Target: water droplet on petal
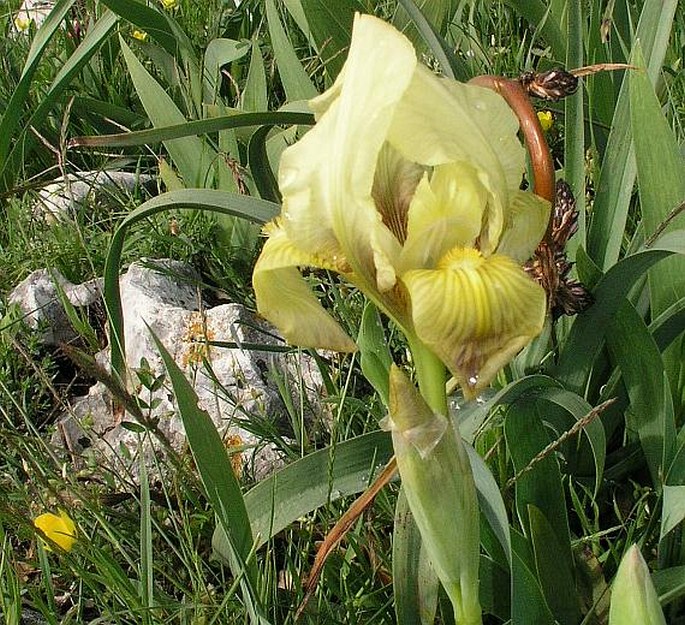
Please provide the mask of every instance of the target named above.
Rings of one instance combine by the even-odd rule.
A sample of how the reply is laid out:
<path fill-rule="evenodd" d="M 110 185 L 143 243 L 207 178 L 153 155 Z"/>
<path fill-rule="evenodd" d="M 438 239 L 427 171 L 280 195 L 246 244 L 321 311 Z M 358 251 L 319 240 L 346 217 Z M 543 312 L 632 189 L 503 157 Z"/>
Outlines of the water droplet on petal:
<path fill-rule="evenodd" d="M 450 410 L 452 411 L 456 411 L 461 410 L 461 405 L 457 399 L 452 398 L 450 401 Z"/>

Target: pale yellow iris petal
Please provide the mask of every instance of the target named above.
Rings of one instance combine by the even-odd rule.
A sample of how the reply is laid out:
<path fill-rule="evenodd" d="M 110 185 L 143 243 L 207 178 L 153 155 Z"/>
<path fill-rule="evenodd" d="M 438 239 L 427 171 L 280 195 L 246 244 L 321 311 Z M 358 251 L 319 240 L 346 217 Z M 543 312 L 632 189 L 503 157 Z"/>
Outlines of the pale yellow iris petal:
<path fill-rule="evenodd" d="M 372 189 L 376 164 L 396 107 L 410 82 L 417 62 L 414 50 L 409 41 L 389 25 L 371 16 L 355 16 L 353 35 L 342 84 L 336 83 L 332 96 L 327 96 L 317 105 L 325 111 L 318 123 L 297 143 L 283 152 L 278 181 L 284 198 L 282 217 L 284 227 L 293 243 L 299 248 L 317 253 L 331 247 L 331 239 L 336 240 L 356 272 L 369 284 L 374 284 L 372 251 L 369 238 L 379 218 L 372 197 Z"/>
<path fill-rule="evenodd" d="M 457 82 L 448 82 L 448 89 L 454 93 L 456 97 L 462 96 L 471 117 L 477 126 L 487 138 L 497 157 L 506 182 L 507 189 L 519 189 L 525 161 L 525 151 L 517 135 L 519 128 L 518 120 L 502 97 L 490 89 L 483 89 L 469 85 L 463 85 Z"/>
<path fill-rule="evenodd" d="M 333 85 L 323 93 L 309 100 L 308 104 L 310 109 L 314 114 L 317 122 L 321 117 L 339 97 L 340 95 L 345 78 L 346 68 L 344 65 L 340 72 L 336 78 Z"/>
<path fill-rule="evenodd" d="M 550 219 L 551 203 L 529 192 L 517 191 L 513 194 L 508 213 L 508 221 L 497 248 L 497 253 L 508 256 L 521 263 L 529 259 L 544 235 Z"/>
<path fill-rule="evenodd" d="M 253 273 L 253 284 L 259 313 L 276 326 L 289 343 L 305 347 L 322 348 L 345 352 L 356 351 L 356 345 L 335 320 L 323 309 L 296 267 L 304 265 L 320 267 L 335 268 L 335 264 L 331 259 L 321 260 L 308 255 L 291 245 L 284 230 L 272 228 L 270 237 L 266 242 Z M 337 264 L 337 270 L 341 270 L 341 265 Z"/>
<path fill-rule="evenodd" d="M 415 270 L 403 275 L 402 279 L 410 295 L 415 329 L 420 339 L 442 359 L 469 395 L 475 394 L 487 385 L 504 365 L 541 330 L 545 317 L 546 298 L 543 289 L 531 280 L 515 262 L 507 257 L 497 255 L 487 258 L 474 249 L 454 249 L 446 255 L 435 270 Z"/>
<path fill-rule="evenodd" d="M 471 247 L 475 244 L 481 229 L 483 216 L 489 197 L 487 189 L 482 185 L 474 168 L 464 161 L 437 166 L 429 179 L 427 175 L 421 181 L 412 200 L 408 217 L 408 236 L 401 255 L 401 272 L 411 269 L 433 268 L 445 253 L 455 247 Z"/>
<path fill-rule="evenodd" d="M 525 152 L 516 138 L 517 120 L 505 101 L 496 93 L 476 86 L 463 84 L 439 78 L 424 67 L 418 67 L 411 84 L 397 109 L 388 138 L 389 142 L 409 160 L 426 165 L 435 165 L 457 161 L 468 161 L 486 177 L 481 180 L 494 196 L 496 205 L 491 208 L 499 210 L 508 203 L 508 191 L 518 188 L 525 163 Z M 489 236 L 496 238 L 499 233 L 494 231 Z"/>

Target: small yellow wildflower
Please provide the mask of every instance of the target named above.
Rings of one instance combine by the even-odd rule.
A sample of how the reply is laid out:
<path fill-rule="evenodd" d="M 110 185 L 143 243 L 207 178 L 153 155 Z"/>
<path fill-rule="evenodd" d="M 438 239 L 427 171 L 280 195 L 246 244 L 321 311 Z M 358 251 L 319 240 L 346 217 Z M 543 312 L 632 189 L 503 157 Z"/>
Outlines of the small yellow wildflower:
<path fill-rule="evenodd" d="M 14 25 L 18 32 L 24 32 L 28 30 L 30 26 L 32 19 L 28 15 L 24 14 L 25 15 L 20 14 L 15 17 L 14 21 Z"/>
<path fill-rule="evenodd" d="M 161 0 L 163 7 L 167 10 L 171 10 L 177 8 L 179 5 L 179 0 Z"/>
<path fill-rule="evenodd" d="M 53 543 L 65 551 L 70 551 L 76 541 L 76 527 L 74 522 L 65 511 L 59 510 L 59 516 L 52 513 L 45 513 L 38 516 L 34 521 L 34 526 L 38 529 Z M 52 545 L 41 537 L 45 547 L 48 551 L 52 551 Z"/>
<path fill-rule="evenodd" d="M 132 34 L 133 38 L 143 42 L 147 40 L 148 36 L 147 32 L 138 30 L 134 30 Z"/>
<path fill-rule="evenodd" d="M 548 132 L 552 127 L 554 122 L 553 119 L 553 115 L 551 111 L 547 110 L 548 111 L 542 111 L 536 112 L 541 126 L 544 132 Z"/>

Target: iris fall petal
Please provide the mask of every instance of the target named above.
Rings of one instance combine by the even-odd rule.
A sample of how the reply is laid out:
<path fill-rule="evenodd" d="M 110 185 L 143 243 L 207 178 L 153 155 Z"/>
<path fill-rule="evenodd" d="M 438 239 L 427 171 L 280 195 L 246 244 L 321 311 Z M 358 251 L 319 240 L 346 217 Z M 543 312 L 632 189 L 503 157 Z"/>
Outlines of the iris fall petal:
<path fill-rule="evenodd" d="M 317 258 L 304 253 L 289 242 L 287 235 L 282 229 L 272 228 L 270 237 L 265 244 L 253 274 L 253 283 L 259 312 L 277 326 L 289 342 L 304 347 L 319 347 L 344 352 L 356 351 L 356 345 L 335 320 L 323 309 L 296 267 L 301 265 L 340 270 L 340 265 L 336 266 L 332 259 Z"/>
<path fill-rule="evenodd" d="M 530 279 L 516 263 L 507 257 L 497 255 L 486 258 L 474 249 L 457 249 L 447 254 L 436 269 L 408 271 L 402 278 L 411 298 L 414 327 L 420 339 L 443 360 L 468 394 L 472 395 L 488 385 L 499 369 L 503 366 L 540 331 L 545 318 L 546 300 L 544 290 Z"/>

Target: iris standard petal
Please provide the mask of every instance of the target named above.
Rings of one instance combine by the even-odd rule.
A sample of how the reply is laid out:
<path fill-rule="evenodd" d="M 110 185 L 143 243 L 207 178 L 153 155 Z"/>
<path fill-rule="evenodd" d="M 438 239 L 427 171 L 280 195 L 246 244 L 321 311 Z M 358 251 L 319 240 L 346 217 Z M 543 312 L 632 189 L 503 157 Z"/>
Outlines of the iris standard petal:
<path fill-rule="evenodd" d="M 527 276 L 518 264 L 508 257 L 497 255 L 485 257 L 473 249 L 456 249 L 449 252 L 440 262 L 437 269 L 409 271 L 401 277 L 410 295 L 414 327 L 417 335 L 447 366 L 468 395 L 474 395 L 488 384 L 500 369 L 542 329 L 545 317 L 546 301 L 544 290 Z"/>
<path fill-rule="evenodd" d="M 489 196 L 488 190 L 481 184 L 476 170 L 465 161 L 436 166 L 431 176 L 425 175 L 421 181 L 411 202 L 408 218 L 407 239 L 402 251 L 400 270 L 401 274 L 410 269 L 433 268 L 446 252 L 455 247 L 471 247 L 475 244 L 480 232 Z"/>
<path fill-rule="evenodd" d="M 317 124 L 298 142 L 284 151 L 279 172 L 279 183 L 283 198 L 282 220 L 289 237 L 298 248 L 316 253 L 330 249 L 336 240 L 358 275 L 372 286 L 375 281 L 370 236 L 373 229 L 383 227 L 372 198 L 372 189 L 377 161 L 395 110 L 410 82 L 417 64 L 415 52 L 409 40 L 383 21 L 369 15 L 356 15 L 349 55 L 344 67 L 344 79 L 333 87 L 334 93 L 315 105 L 324 110 Z"/>
<path fill-rule="evenodd" d="M 549 223 L 551 203 L 530 192 L 516 191 L 512 196 L 512 200 L 509 207 L 507 223 L 500 239 L 496 253 L 508 256 L 521 263 L 529 259 L 542 239 Z"/>
<path fill-rule="evenodd" d="M 334 259 L 322 259 L 308 255 L 294 247 L 282 229 L 272 228 L 270 237 L 266 242 L 253 273 L 253 284 L 259 313 L 276 326 L 288 342 L 303 347 L 322 348 L 345 352 L 356 351 L 356 345 L 335 320 L 323 309 L 296 267 L 304 265 L 341 270 L 343 266 L 342 261 L 336 264 Z"/>
<path fill-rule="evenodd" d="M 458 161 L 470 162 L 480 173 L 482 182 L 493 196 L 492 210 L 501 212 L 508 203 L 508 192 L 518 188 L 525 163 L 525 151 L 515 135 L 519 125 L 515 116 L 501 96 L 489 90 L 448 80 L 436 76 L 426 68 L 418 66 L 412 81 L 396 111 L 388 136 L 389 142 L 408 160 L 431 166 Z M 494 217 L 490 219 L 492 231 L 487 233 L 490 239 L 497 240 L 502 223 Z"/>

